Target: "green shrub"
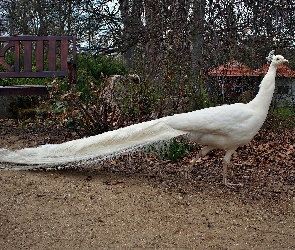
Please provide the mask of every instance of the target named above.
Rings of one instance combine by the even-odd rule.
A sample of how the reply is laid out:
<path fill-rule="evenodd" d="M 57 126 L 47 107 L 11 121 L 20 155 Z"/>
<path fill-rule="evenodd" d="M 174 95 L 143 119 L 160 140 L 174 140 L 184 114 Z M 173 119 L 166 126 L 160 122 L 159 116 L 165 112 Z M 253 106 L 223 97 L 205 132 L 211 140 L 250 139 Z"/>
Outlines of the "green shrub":
<path fill-rule="evenodd" d="M 157 143 L 146 146 L 143 148 L 144 152 L 149 153 L 156 153 L 158 154 L 160 158 L 167 159 L 171 160 L 171 161 L 175 162 L 180 159 L 184 156 L 184 154 L 191 152 L 198 149 L 198 146 L 190 143 L 180 138 L 175 138 L 170 141 L 165 141 L 157 142 Z"/>
<path fill-rule="evenodd" d="M 175 139 L 170 143 L 170 144 L 167 151 L 167 156 L 166 156 L 169 160 L 176 161 L 181 158 L 182 158 L 185 153 L 188 153 L 197 149 L 198 149 L 198 146 L 195 146 L 186 142 L 185 141 L 181 142 Z"/>
<path fill-rule="evenodd" d="M 271 108 L 268 115 L 263 127 L 265 128 L 269 128 L 277 130 L 294 128 L 295 126 L 295 111 L 294 107 L 290 106 L 291 107 L 281 107 Z"/>
<path fill-rule="evenodd" d="M 115 59 L 116 58 L 105 56 L 98 56 L 96 57 L 88 55 L 80 55 L 77 62 L 78 68 L 79 69 L 83 71 L 86 70 L 89 76 L 91 76 L 97 80 L 104 78 L 106 76 L 117 75 L 115 74 L 122 75 L 126 75 L 128 72 L 124 66 L 120 61 Z"/>

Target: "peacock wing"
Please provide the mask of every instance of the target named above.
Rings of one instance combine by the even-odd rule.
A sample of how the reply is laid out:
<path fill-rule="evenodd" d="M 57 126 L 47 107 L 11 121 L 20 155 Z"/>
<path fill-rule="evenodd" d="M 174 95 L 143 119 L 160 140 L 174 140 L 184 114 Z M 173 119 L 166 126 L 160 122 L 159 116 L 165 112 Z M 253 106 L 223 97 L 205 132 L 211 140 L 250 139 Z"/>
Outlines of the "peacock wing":
<path fill-rule="evenodd" d="M 245 104 L 237 103 L 238 104 L 226 105 L 220 106 L 207 108 L 187 113 L 178 114 L 171 116 L 169 120 L 167 120 L 167 124 L 174 129 L 181 130 L 188 132 L 200 133 L 209 134 L 227 134 L 231 133 L 231 131 L 245 128 L 248 126 L 250 130 L 253 123 L 255 123 L 255 111 L 251 109 Z"/>

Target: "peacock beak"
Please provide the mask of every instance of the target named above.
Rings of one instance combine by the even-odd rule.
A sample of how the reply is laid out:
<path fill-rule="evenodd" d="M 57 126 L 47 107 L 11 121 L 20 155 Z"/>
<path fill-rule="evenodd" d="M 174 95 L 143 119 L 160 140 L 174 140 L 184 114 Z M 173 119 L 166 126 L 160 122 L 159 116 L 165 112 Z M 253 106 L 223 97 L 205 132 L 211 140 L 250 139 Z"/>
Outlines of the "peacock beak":
<path fill-rule="evenodd" d="M 286 61 L 287 63 L 290 62 L 286 59 L 283 60 L 284 64 Z"/>

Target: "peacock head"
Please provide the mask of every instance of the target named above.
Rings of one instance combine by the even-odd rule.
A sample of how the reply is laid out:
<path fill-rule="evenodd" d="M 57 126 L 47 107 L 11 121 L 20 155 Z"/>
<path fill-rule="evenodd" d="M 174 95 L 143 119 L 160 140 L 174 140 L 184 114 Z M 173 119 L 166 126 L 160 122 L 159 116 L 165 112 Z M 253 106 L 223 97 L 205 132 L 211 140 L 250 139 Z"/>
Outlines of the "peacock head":
<path fill-rule="evenodd" d="M 288 62 L 288 60 L 287 60 L 281 55 L 274 55 L 272 59 L 271 63 L 278 66 L 279 65 L 283 63 Z"/>
<path fill-rule="evenodd" d="M 288 62 L 288 60 L 286 60 L 283 56 L 279 55 L 274 55 L 274 52 L 276 51 L 272 50 L 266 58 L 266 60 L 273 64 L 278 66 L 279 65 L 285 62 Z"/>

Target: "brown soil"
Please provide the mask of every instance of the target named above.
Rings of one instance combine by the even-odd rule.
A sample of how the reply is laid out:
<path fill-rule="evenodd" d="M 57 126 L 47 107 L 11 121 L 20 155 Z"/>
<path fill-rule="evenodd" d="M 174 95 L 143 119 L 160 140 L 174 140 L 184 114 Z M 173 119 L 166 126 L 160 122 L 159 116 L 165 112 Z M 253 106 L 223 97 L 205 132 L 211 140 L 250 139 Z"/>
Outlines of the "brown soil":
<path fill-rule="evenodd" d="M 270 138 L 268 133 L 261 132 L 251 144 L 239 149 L 233 157 L 234 164 L 232 181 L 242 183 L 242 187 L 229 188 L 222 185 L 222 173 L 220 161 L 224 152 L 216 151 L 198 162 L 194 168 L 189 168 L 188 162 L 196 153 L 188 154 L 176 163 L 161 159 L 155 155 L 147 155 L 141 152 L 131 155 L 125 155 L 105 162 L 68 169 L 23 171 L 0 170 L 0 249 L 141 249 L 145 248 L 162 249 L 295 249 L 295 206 L 294 131 L 288 131 L 286 138 L 275 134 Z M 53 125 L 35 125 L 19 126 L 10 120 L 2 120 L 0 131 L 0 147 L 15 149 L 47 143 L 58 143 L 79 137 L 64 128 Z"/>

